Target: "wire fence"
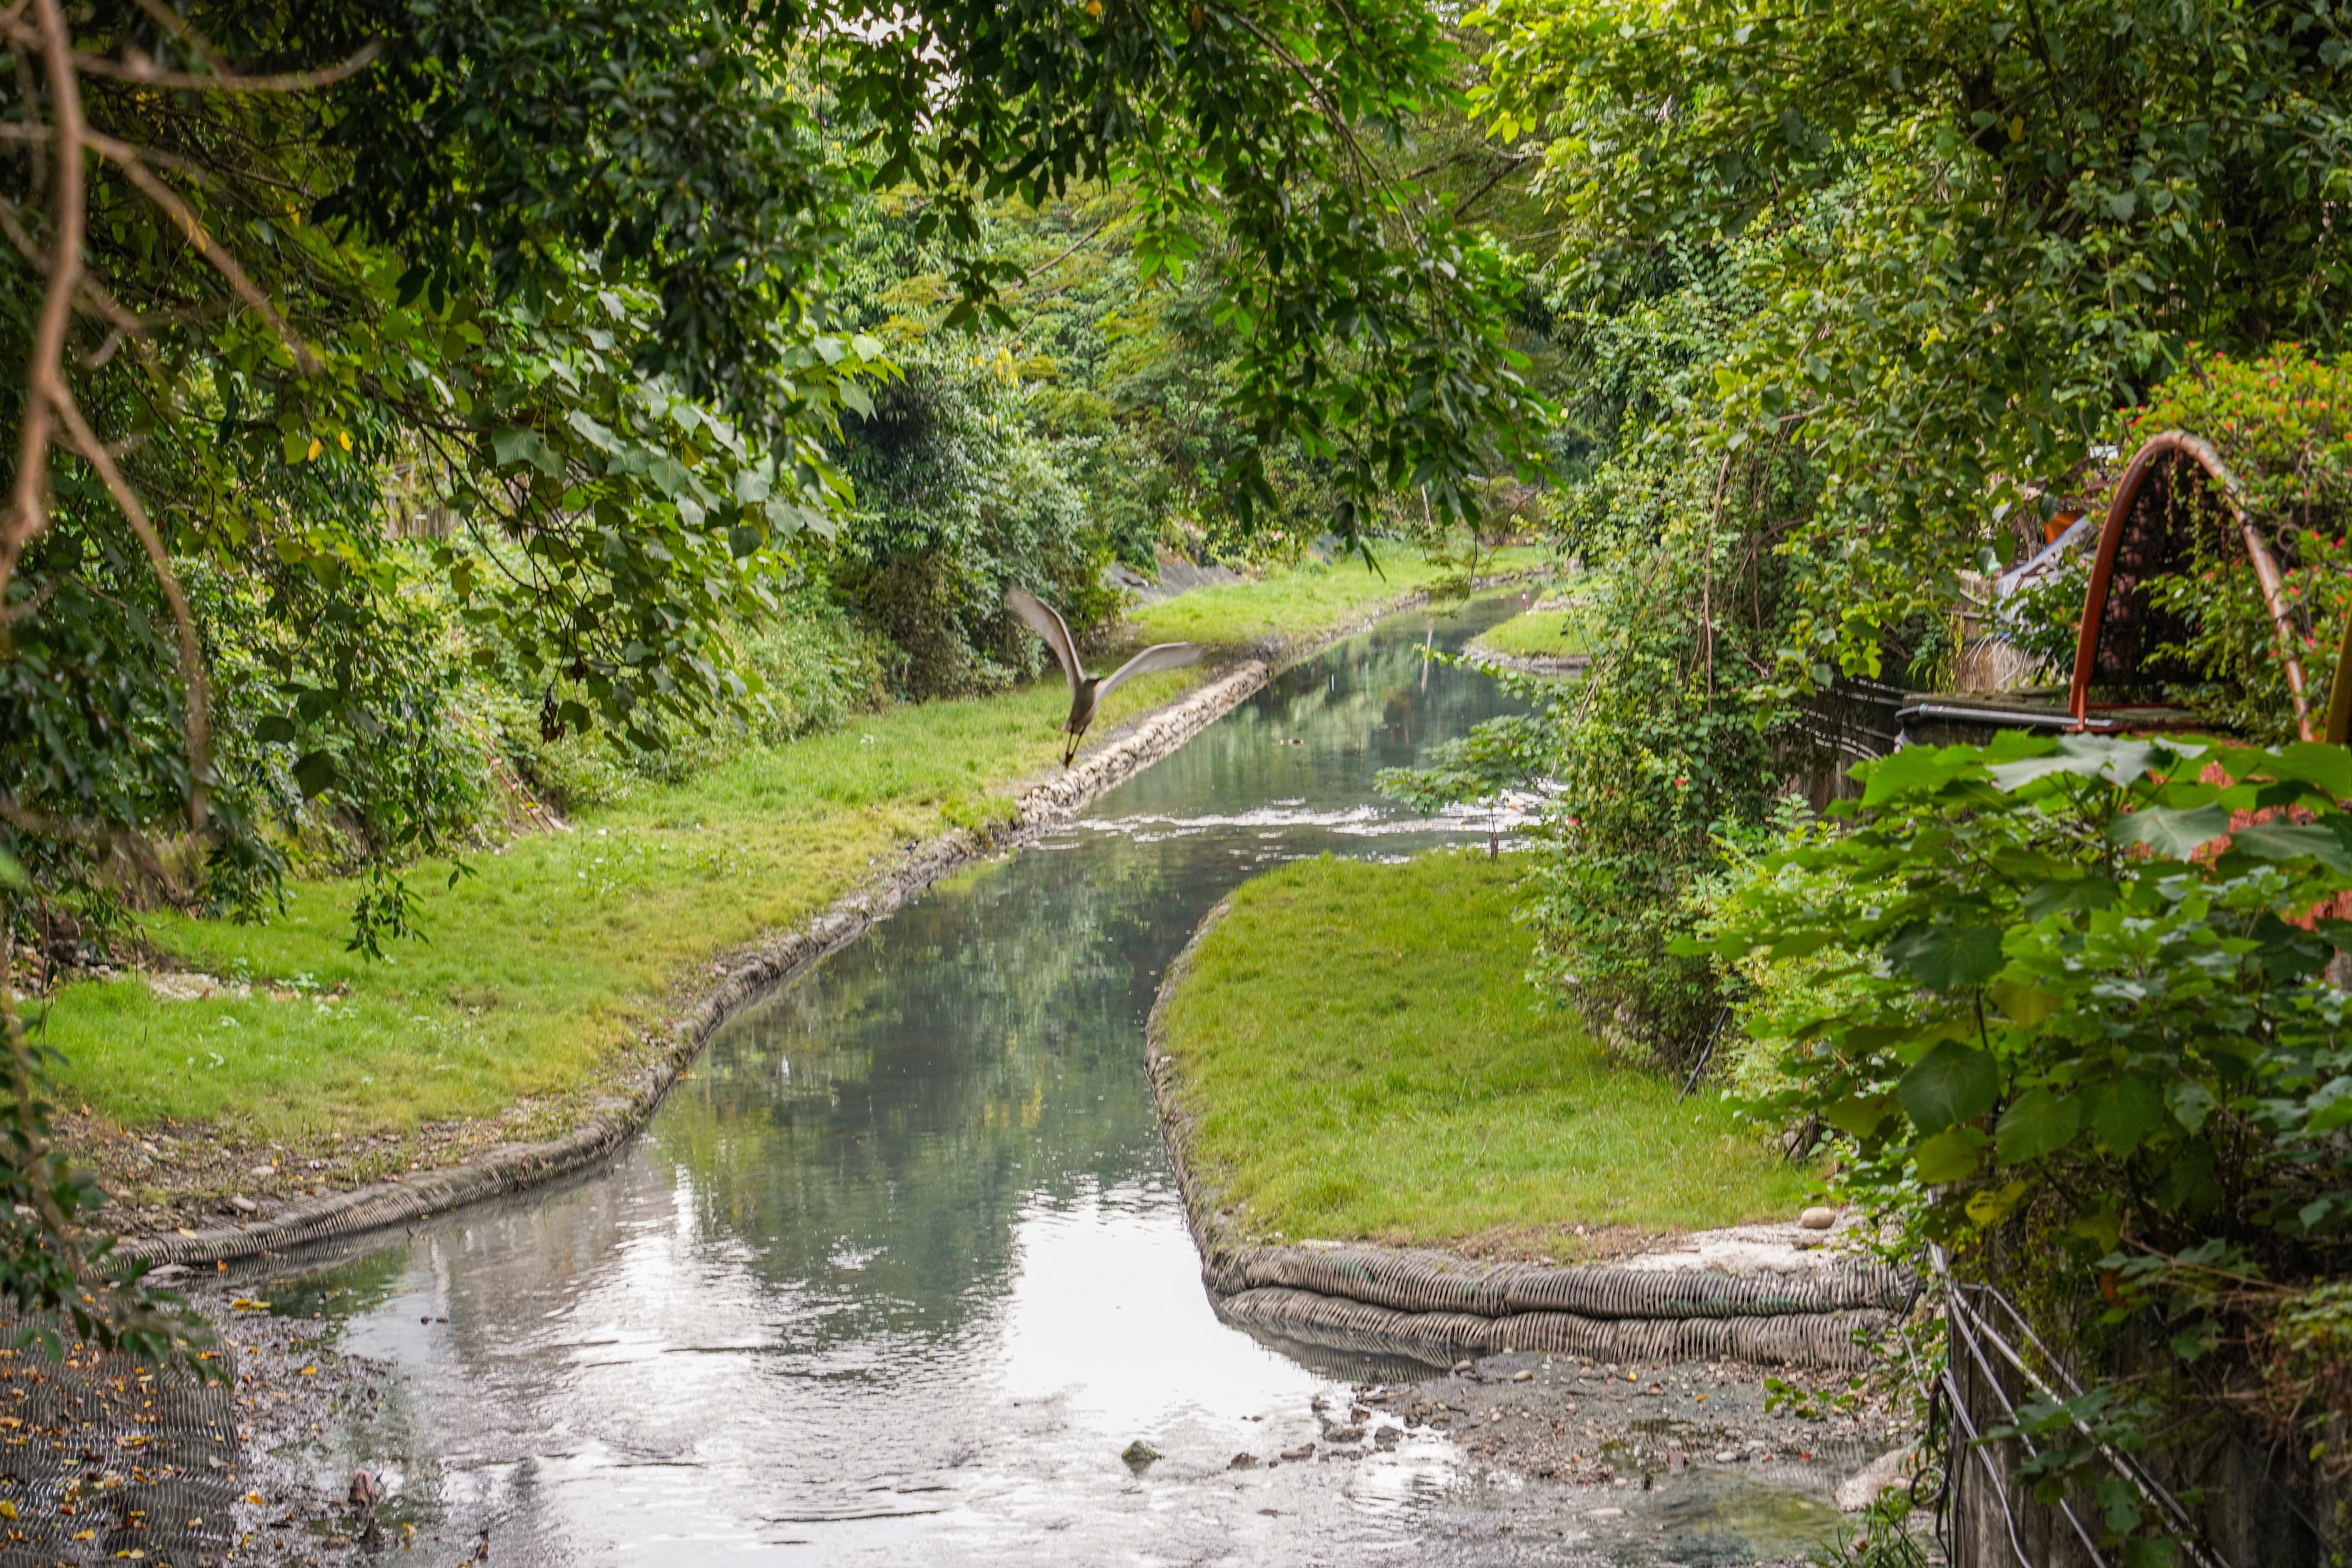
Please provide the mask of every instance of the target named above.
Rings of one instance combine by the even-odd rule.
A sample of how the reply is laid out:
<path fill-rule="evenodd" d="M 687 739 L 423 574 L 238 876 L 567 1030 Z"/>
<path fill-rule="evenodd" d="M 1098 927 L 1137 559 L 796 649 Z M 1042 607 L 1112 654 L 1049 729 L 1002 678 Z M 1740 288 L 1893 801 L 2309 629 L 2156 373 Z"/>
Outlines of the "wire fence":
<path fill-rule="evenodd" d="M 2052 1447 L 2029 1430 L 2032 1418 L 2083 1399 L 2085 1386 L 2010 1297 L 1993 1283 L 1955 1278 L 1940 1249 L 1930 1249 L 1931 1271 L 1943 1297 L 1948 1354 L 1932 1375 L 1914 1365 L 1928 1393 L 1927 1427 L 1910 1495 L 1915 1508 L 1932 1516 L 1945 1560 L 1953 1568 L 2130 1568 L 2123 1550 L 2112 1543 L 2091 1490 L 2078 1487 L 2049 1501 L 2019 1484 L 2016 1474 Z M 2123 1482 L 2140 1512 L 2177 1543 L 2177 1562 L 2197 1568 L 2298 1568 L 2331 1563 L 2330 1531 L 2310 1496 L 2280 1477 L 2279 1454 L 2233 1435 L 2166 1453 L 2158 1462 L 2118 1449 L 2075 1413 L 2063 1423 L 2088 1448 L 2111 1480 Z M 2202 1485 L 2186 1490 L 2180 1475 L 2160 1476 L 2158 1465 L 2196 1472 Z"/>

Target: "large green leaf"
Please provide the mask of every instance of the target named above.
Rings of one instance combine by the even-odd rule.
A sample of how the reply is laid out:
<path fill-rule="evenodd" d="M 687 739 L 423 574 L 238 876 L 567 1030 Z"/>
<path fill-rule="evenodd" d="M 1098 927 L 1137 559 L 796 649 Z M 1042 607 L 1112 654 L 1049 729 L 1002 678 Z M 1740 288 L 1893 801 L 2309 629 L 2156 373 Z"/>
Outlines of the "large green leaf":
<path fill-rule="evenodd" d="M 1912 1150 L 1913 1163 L 1921 1180 L 1934 1186 L 1960 1181 L 1975 1172 L 1980 1162 L 1980 1145 L 1964 1130 L 1955 1129 L 1925 1140 Z"/>
<path fill-rule="evenodd" d="M 1891 1108 L 1883 1097 L 1850 1097 L 1824 1106 L 1821 1113 L 1823 1121 L 1832 1127 L 1859 1138 L 1866 1138 L 1886 1120 Z"/>
<path fill-rule="evenodd" d="M 2230 831 L 2229 812 L 2218 804 L 2182 809 L 2146 808 L 2118 815 L 2108 823 L 2105 836 L 2118 844 L 2145 843 L 2160 854 L 2175 859 L 2186 859 L 2198 849 Z"/>
<path fill-rule="evenodd" d="M 2092 1101 L 2091 1125 L 2101 1140 L 2118 1154 L 2127 1155 L 2174 1120 L 2159 1086 L 2147 1078 L 2136 1076 L 2113 1081 L 2089 1091 Z"/>
<path fill-rule="evenodd" d="M 1947 1040 L 1934 1047 L 1898 1081 L 1896 1093 L 1910 1119 L 1924 1132 L 1936 1133 L 1973 1119 L 1990 1109 L 2000 1092 L 1997 1063 L 1985 1051 L 1956 1040 Z"/>
<path fill-rule="evenodd" d="M 1902 796 L 1932 792 L 1962 772 L 1977 766 L 1978 758 L 1971 749 L 1964 747 L 1911 747 L 1865 765 L 1863 805 L 1875 808 Z"/>
<path fill-rule="evenodd" d="M 2310 858 L 2340 873 L 2352 874 L 2352 855 L 2337 834 L 2326 827 L 2263 821 L 2238 829 L 2231 835 L 2231 848 L 2263 860 L 2278 862 Z"/>
<path fill-rule="evenodd" d="M 2080 1103 L 2073 1098 L 2061 1098 L 2043 1089 L 2035 1089 L 2021 1096 L 2005 1110 L 1999 1122 L 1996 1136 L 1996 1151 L 2003 1163 L 2021 1163 L 2042 1157 L 2064 1146 L 2079 1132 L 2082 1116 Z"/>
<path fill-rule="evenodd" d="M 1886 944 L 1886 957 L 1897 969 L 1929 989 L 1948 990 L 1989 980 L 2002 966 L 2001 933 L 1990 925 L 1917 925 L 1904 928 Z"/>
<path fill-rule="evenodd" d="M 2158 748 L 2147 743 L 2094 736 L 2064 736 L 2055 754 L 1998 765 L 1988 770 L 1997 789 L 2011 792 L 2044 777 L 2063 774 L 2100 779 L 2122 786 L 2139 780 L 2158 759 Z"/>

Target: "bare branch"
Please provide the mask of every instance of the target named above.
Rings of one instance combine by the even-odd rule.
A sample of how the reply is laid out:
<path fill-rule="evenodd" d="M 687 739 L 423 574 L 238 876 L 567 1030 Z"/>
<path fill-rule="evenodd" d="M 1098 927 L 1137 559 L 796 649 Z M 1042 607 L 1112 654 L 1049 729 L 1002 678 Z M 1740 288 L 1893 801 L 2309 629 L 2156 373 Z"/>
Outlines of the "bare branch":
<path fill-rule="evenodd" d="M 68 54 L 71 68 L 82 74 L 172 89 L 243 93 L 290 93 L 309 91 L 338 84 L 373 63 L 383 53 L 381 41 L 372 41 L 339 64 L 310 70 L 247 77 L 226 71 L 218 74 L 175 72 L 163 69 L 140 56 L 125 60 L 76 52 Z M 47 53 L 42 33 L 10 16 L 0 16 L 0 34 Z"/>
<path fill-rule="evenodd" d="M 66 396 L 61 366 L 64 341 L 79 278 L 85 217 L 85 191 L 82 155 L 83 121 L 69 40 L 57 0 L 33 0 L 55 127 L 57 242 L 51 248 L 45 292 L 27 364 L 26 398 L 20 434 L 16 487 L 9 513 L 0 528 L 0 604 L 5 604 L 7 589 L 23 549 L 47 524 L 47 459 L 53 426 L 53 406 Z"/>
<path fill-rule="evenodd" d="M 382 51 L 382 44 L 373 41 L 338 65 L 312 70 L 258 77 L 170 72 L 136 61 L 125 62 L 83 54 L 74 56 L 75 68 L 89 75 L 131 81 L 141 85 L 184 90 L 277 93 L 304 92 L 335 85 L 370 66 Z"/>

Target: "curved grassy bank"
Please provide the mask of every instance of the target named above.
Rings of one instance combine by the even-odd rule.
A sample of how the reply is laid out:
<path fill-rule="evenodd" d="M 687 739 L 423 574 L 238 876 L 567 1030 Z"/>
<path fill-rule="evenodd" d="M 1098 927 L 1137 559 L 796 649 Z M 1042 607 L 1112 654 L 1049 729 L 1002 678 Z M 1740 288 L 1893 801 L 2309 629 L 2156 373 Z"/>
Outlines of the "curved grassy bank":
<path fill-rule="evenodd" d="M 1243 884 L 1167 995 L 1160 1027 L 1192 1134 L 1184 1156 L 1195 1183 L 1250 1240 L 1331 1239 L 1581 1257 L 1606 1229 L 1612 1239 L 1795 1216 L 1815 1178 L 1780 1160 L 1717 1098 L 1675 1102 L 1676 1085 L 1611 1061 L 1525 982 L 1526 934 L 1512 917 L 1511 864 L 1474 852 L 1438 852 L 1396 865 L 1324 859 L 1297 862 Z"/>
<path fill-rule="evenodd" d="M 1562 660 L 1583 657 L 1589 653 L 1580 637 L 1573 634 L 1567 612 L 1556 606 L 1528 610 L 1492 628 L 1474 641 L 1470 650 L 1532 659 Z"/>

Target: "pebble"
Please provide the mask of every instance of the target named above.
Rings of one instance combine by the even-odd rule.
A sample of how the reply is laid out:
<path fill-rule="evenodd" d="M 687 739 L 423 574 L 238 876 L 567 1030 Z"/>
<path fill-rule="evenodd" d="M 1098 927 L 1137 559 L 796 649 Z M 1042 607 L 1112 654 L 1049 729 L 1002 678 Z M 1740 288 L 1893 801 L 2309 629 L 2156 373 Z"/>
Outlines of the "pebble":
<path fill-rule="evenodd" d="M 1530 1370 L 1524 1369 L 1513 1374 L 1512 1382 L 1527 1382 L 1531 1380 L 1535 1374 Z"/>
<path fill-rule="evenodd" d="M 259 1204 L 242 1196 L 234 1196 L 229 1200 L 232 1207 L 243 1213 L 251 1214 L 259 1212 Z"/>
<path fill-rule="evenodd" d="M 1727 1464 L 1738 1462 L 1742 1457 L 1738 1450 L 1727 1449 L 1717 1452 L 1714 1457 L 1716 1462 Z"/>
<path fill-rule="evenodd" d="M 1626 1511 L 1623 1508 L 1605 1507 L 1588 1511 L 1586 1517 L 1593 1519 L 1615 1519 L 1624 1517 Z"/>
<path fill-rule="evenodd" d="M 1826 1230 L 1833 1226 L 1837 1218 L 1837 1210 L 1824 1207 L 1811 1207 L 1802 1211 L 1798 1222 L 1803 1228 L 1814 1230 Z"/>
<path fill-rule="evenodd" d="M 1281 1456 L 1283 1459 L 1294 1461 L 1312 1458 L 1316 1447 L 1313 1442 L 1308 1442 L 1296 1448 L 1283 1451 Z"/>
<path fill-rule="evenodd" d="M 1259 1462 L 1255 1455 L 1245 1451 L 1236 1453 L 1229 1463 L 1228 1469 L 1243 1469 L 1255 1468 Z"/>

